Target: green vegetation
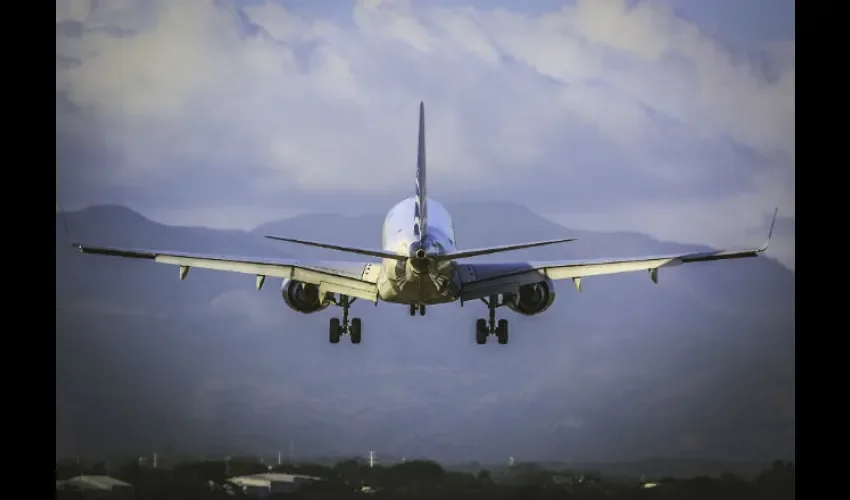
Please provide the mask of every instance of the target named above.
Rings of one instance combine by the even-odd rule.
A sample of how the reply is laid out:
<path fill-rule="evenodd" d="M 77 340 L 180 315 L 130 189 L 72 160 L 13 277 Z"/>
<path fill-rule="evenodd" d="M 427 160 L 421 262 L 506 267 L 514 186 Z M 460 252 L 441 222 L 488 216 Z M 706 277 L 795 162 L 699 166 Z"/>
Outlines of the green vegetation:
<path fill-rule="evenodd" d="M 135 500 L 159 499 L 166 500 L 220 499 L 244 497 L 240 494 L 227 493 L 225 484 L 228 477 L 273 472 L 319 477 L 324 480 L 303 486 L 293 493 L 280 493 L 265 497 L 273 499 L 415 499 L 464 500 L 483 499 L 669 499 L 780 500 L 795 498 L 795 467 L 793 463 L 778 461 L 750 481 L 728 473 L 715 478 L 703 477 L 676 480 L 659 478 L 652 479 L 607 478 L 595 471 L 547 470 L 538 464 L 519 464 L 498 473 L 482 469 L 474 473 L 446 470 L 438 463 L 425 460 L 415 460 L 388 466 L 370 466 L 362 461 L 351 459 L 329 466 L 314 464 L 285 464 L 272 468 L 253 460 L 229 460 L 179 464 L 169 469 L 151 467 L 132 463 L 110 471 L 109 475 L 133 484 Z M 105 474 L 107 466 L 103 463 L 84 466 L 74 463 L 60 464 L 56 467 L 56 479 L 60 480 L 83 474 Z M 89 498 L 78 492 L 58 491 L 56 499 Z"/>

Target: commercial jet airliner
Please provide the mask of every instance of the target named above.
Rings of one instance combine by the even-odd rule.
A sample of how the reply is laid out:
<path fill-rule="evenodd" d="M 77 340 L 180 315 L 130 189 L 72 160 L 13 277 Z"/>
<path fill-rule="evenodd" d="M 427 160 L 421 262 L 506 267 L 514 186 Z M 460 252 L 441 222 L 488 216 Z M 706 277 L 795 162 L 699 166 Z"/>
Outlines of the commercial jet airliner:
<path fill-rule="evenodd" d="M 256 289 L 261 289 L 267 277 L 282 278 L 282 298 L 291 309 L 306 314 L 315 313 L 333 305 L 342 308 L 341 318 L 330 318 L 329 341 L 335 345 L 346 334 L 355 345 L 361 343 L 362 323 L 359 318 L 349 319 L 350 306 L 358 299 L 408 305 L 410 316 L 425 315 L 426 306 L 479 299 L 488 307 L 489 315 L 476 321 L 475 336 L 477 344 L 486 344 L 488 336 L 495 336 L 499 344 L 508 344 L 508 320 L 496 318 L 496 308 L 504 306 L 521 315 L 531 316 L 542 313 L 552 305 L 555 297 L 555 281 L 570 279 L 581 292 L 581 280 L 586 277 L 635 271 L 648 271 L 653 282 L 657 283 L 659 269 L 689 263 L 756 256 L 767 249 L 776 219 L 775 211 L 766 243 L 761 248 L 731 251 L 718 251 L 639 257 L 573 261 L 476 263 L 464 261 L 471 257 L 573 241 L 569 238 L 473 249 L 457 249 L 452 220 L 444 206 L 427 196 L 424 105 L 420 102 L 418 146 L 414 195 L 400 202 L 390 209 L 383 223 L 382 248 L 378 250 L 274 236 L 265 236 L 270 239 L 335 250 L 371 257 L 373 261 L 361 263 L 216 256 L 183 252 L 104 247 L 74 244 L 81 252 L 149 260 L 179 266 L 179 279 L 185 279 L 191 267 L 256 275 Z"/>

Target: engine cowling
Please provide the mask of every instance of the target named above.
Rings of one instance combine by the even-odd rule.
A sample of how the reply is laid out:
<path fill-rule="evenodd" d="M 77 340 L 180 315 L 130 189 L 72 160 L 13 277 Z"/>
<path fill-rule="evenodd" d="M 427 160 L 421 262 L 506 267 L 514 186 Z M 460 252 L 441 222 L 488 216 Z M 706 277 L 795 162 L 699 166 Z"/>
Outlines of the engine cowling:
<path fill-rule="evenodd" d="M 507 294 L 504 298 L 506 305 L 513 311 L 523 315 L 530 316 L 542 313 L 551 306 L 555 298 L 555 289 L 554 284 L 551 280 L 547 279 L 538 283 L 521 286 L 517 294 Z"/>
<path fill-rule="evenodd" d="M 327 308 L 330 304 L 326 298 L 320 301 L 319 294 L 319 286 L 294 280 L 284 280 L 281 291 L 285 303 L 292 309 L 299 312 L 307 314 L 317 312 Z"/>

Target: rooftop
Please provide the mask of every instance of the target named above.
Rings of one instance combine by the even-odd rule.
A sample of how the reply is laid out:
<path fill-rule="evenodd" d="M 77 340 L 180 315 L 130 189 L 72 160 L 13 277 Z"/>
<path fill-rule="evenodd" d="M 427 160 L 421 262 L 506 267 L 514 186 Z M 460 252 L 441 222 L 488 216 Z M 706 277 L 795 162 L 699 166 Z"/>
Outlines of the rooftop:
<path fill-rule="evenodd" d="M 106 491 L 110 491 L 115 487 L 133 487 L 130 484 L 112 477 L 103 475 L 79 475 L 63 481 L 56 481 L 56 487 L 61 488 L 66 486 L 70 486 L 82 489 Z"/>

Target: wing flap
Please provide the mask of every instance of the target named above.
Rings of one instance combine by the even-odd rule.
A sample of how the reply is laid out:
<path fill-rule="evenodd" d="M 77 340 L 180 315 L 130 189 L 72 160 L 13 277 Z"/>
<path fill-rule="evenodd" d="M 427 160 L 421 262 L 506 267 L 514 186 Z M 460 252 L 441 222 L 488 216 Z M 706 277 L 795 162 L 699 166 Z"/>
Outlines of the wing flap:
<path fill-rule="evenodd" d="M 466 264 L 474 278 L 463 283 L 462 296 L 464 301 L 504 293 L 516 293 L 518 286 L 536 283 L 547 278 L 553 280 L 573 279 L 576 284 L 576 289 L 580 290 L 581 278 L 595 276 L 647 270 L 653 282 L 658 282 L 658 269 L 696 262 L 752 257 L 759 255 L 760 249 L 753 250 L 705 252 L 633 258 L 603 259 L 576 261 L 498 263 Z"/>
<path fill-rule="evenodd" d="M 177 252 L 101 247 L 76 244 L 74 246 L 84 253 L 96 254 L 138 259 L 151 260 L 159 263 L 179 266 L 181 279 L 185 278 L 189 269 L 193 267 L 205 269 L 256 275 L 258 290 L 267 276 L 296 280 L 317 285 L 325 291 L 344 294 L 375 302 L 378 296 L 374 273 L 370 273 L 370 264 L 343 262 L 325 262 L 309 263 L 299 260 L 232 257 Z"/>
<path fill-rule="evenodd" d="M 495 263 L 465 264 L 460 275 L 462 279 L 462 287 L 461 296 L 464 301 L 502 293 L 516 293 L 517 287 L 538 282 L 544 279 L 559 280 L 572 279 L 578 292 L 581 291 L 581 279 L 585 277 L 647 270 L 653 283 L 658 283 L 658 270 L 663 267 L 671 267 L 691 263 L 756 257 L 768 249 L 778 214 L 778 207 L 774 212 L 766 241 L 761 247 L 741 250 L 724 250 L 704 252 L 696 252 L 644 257 L 540 262 Z"/>

